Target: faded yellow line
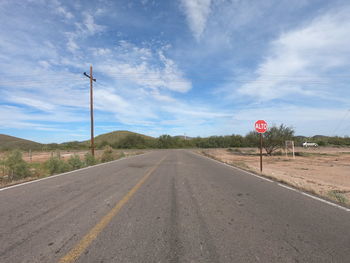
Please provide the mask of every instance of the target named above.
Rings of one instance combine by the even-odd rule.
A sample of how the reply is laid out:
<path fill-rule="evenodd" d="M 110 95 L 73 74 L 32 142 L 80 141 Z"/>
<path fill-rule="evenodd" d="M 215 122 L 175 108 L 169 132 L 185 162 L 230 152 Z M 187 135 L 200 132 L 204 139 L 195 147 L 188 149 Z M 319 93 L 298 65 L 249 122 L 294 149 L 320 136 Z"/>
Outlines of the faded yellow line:
<path fill-rule="evenodd" d="M 110 222 L 113 218 L 119 211 L 129 200 L 136 192 L 148 178 L 157 168 L 166 157 L 166 156 L 160 160 L 156 165 L 149 170 L 133 188 L 117 203 L 115 207 L 112 208 L 110 212 L 103 217 L 75 246 L 74 248 L 69 251 L 66 255 L 59 260 L 59 263 L 71 263 L 76 261 L 80 256 L 89 246 L 97 237 Z"/>

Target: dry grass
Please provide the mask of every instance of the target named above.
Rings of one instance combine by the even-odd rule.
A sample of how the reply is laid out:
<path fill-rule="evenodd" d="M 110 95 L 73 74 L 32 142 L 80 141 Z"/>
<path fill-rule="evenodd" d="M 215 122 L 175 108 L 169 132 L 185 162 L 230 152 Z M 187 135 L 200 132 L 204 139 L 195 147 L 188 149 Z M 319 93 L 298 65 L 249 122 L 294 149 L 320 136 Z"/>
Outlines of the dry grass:
<path fill-rule="evenodd" d="M 28 152 L 23 152 L 23 158 L 29 165 L 32 175 L 28 177 L 22 179 L 11 181 L 8 180 L 8 176 L 4 172 L 4 167 L 0 165 L 0 188 L 34 180 L 45 177 L 50 175 L 45 167 L 44 163 L 52 157 L 50 156 L 60 156 L 60 158 L 66 161 L 73 155 L 79 155 L 80 159 L 83 160 L 85 155 L 88 151 L 63 151 L 43 152 L 33 152 L 31 158 Z M 113 150 L 114 159 L 118 159 L 122 157 L 127 157 L 137 155 L 144 153 L 144 150 Z M 96 157 L 98 160 L 102 157 L 103 150 L 98 150 L 94 152 Z M 0 152 L 0 160 L 4 159 L 6 156 L 5 152 Z"/>
<path fill-rule="evenodd" d="M 323 148 L 311 149 L 296 148 L 296 158 L 286 157 L 283 153 L 276 156 L 263 156 L 263 175 L 278 181 L 340 203 L 349 205 L 350 195 L 350 148 L 341 148 L 321 147 Z M 199 152 L 207 156 L 226 163 L 255 173 L 260 174 L 260 168 L 258 149 L 248 148 L 236 148 L 234 149 L 210 149 L 200 150 Z"/>

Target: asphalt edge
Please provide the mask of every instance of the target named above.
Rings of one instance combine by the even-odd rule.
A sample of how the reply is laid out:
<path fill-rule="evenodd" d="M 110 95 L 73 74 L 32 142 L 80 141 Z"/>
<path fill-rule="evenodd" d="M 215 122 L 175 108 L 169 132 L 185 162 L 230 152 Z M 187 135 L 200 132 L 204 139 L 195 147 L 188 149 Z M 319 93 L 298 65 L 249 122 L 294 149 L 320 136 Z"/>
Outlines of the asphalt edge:
<path fill-rule="evenodd" d="M 258 178 L 272 183 L 276 183 L 277 185 L 289 190 L 296 192 L 313 199 L 338 208 L 344 211 L 349 212 L 350 212 L 350 208 L 346 206 L 343 206 L 339 204 L 329 200 L 325 199 L 321 196 L 315 195 L 312 193 L 307 192 L 300 189 L 296 188 L 293 186 L 283 182 L 283 183 L 273 179 L 268 178 L 263 175 L 259 175 L 249 171 L 247 171 L 241 168 L 223 162 L 218 160 L 199 153 L 192 151 L 188 151 L 191 153 L 197 156 L 208 159 L 215 162 L 220 164 L 232 168 L 230 169 L 238 170 L 242 172 L 253 176 Z"/>
<path fill-rule="evenodd" d="M 1 188 L 0 187 L 0 192 L 3 191 L 18 187 L 42 181 L 69 174 L 97 167 L 105 165 L 110 164 L 124 160 L 129 159 L 140 156 L 150 153 L 150 151 L 148 151 L 148 152 L 140 154 L 124 157 L 123 157 L 119 159 L 108 162 L 98 164 L 82 168 L 70 171 L 63 173 L 52 175 L 47 176 L 42 178 L 36 179 L 21 183 L 15 184 Z"/>

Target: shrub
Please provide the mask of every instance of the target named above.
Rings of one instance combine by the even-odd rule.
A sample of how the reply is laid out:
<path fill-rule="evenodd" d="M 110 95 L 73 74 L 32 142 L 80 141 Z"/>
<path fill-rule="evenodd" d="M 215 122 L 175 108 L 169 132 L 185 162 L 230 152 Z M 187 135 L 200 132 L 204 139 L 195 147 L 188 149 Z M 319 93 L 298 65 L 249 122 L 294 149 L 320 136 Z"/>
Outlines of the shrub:
<path fill-rule="evenodd" d="M 108 141 L 104 140 L 102 142 L 97 145 L 98 150 L 99 149 L 102 149 L 109 145 Z"/>
<path fill-rule="evenodd" d="M 317 144 L 320 146 L 326 146 L 326 142 L 324 141 L 319 140 L 318 142 L 317 140 Z"/>
<path fill-rule="evenodd" d="M 69 166 L 65 161 L 60 159 L 57 157 L 52 157 L 47 161 L 45 163 L 46 168 L 49 170 L 50 175 L 56 174 L 58 173 L 62 173 L 68 171 L 69 171 Z"/>
<path fill-rule="evenodd" d="M 84 165 L 84 164 L 80 159 L 79 155 L 75 154 L 73 156 L 72 154 L 68 160 L 68 163 L 71 169 L 74 170 L 79 169 L 85 166 Z"/>
<path fill-rule="evenodd" d="M 130 134 L 123 138 L 118 142 L 114 143 L 113 146 L 115 148 L 127 149 L 138 148 L 145 148 L 147 147 L 147 143 L 145 139 L 142 136 L 134 134 Z"/>
<path fill-rule="evenodd" d="M 104 151 L 101 158 L 101 162 L 107 162 L 115 160 L 113 153 L 113 151 L 111 147 L 109 146 L 107 146 Z"/>
<path fill-rule="evenodd" d="M 347 198 L 345 197 L 341 191 L 333 190 L 332 190 L 328 192 L 328 196 L 333 199 L 340 203 L 345 204 L 348 202 Z"/>
<path fill-rule="evenodd" d="M 86 166 L 91 166 L 96 164 L 97 162 L 97 161 L 93 155 L 89 152 L 85 154 L 84 158 L 84 162 Z"/>
<path fill-rule="evenodd" d="M 5 161 L 5 165 L 7 168 L 9 172 L 11 180 L 12 179 L 17 179 L 24 178 L 31 175 L 28 164 L 22 159 L 22 153 L 17 150 L 13 150 L 7 157 Z"/>
<path fill-rule="evenodd" d="M 285 145 L 285 141 L 287 140 L 291 140 L 292 139 L 294 134 L 294 130 L 292 127 L 288 127 L 283 124 L 279 125 L 281 126 L 275 126 L 275 125 L 270 128 L 262 135 L 263 137 L 263 147 L 268 155 L 272 155 L 272 153 L 281 148 Z M 260 136 L 257 132 L 253 131 L 246 136 L 246 140 L 249 141 L 252 145 L 256 145 L 260 147 L 260 143 L 259 136 Z"/>

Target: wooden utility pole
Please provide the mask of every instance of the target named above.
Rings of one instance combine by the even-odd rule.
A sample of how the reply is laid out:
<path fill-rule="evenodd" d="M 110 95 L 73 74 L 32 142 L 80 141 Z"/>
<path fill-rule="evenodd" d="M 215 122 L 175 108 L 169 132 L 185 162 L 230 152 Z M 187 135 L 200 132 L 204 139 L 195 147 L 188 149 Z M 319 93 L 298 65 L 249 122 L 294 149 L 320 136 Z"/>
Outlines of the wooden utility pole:
<path fill-rule="evenodd" d="M 91 153 L 93 156 L 95 155 L 94 150 L 95 146 L 94 145 L 94 124 L 93 107 L 93 81 L 97 82 L 95 81 L 97 80 L 93 78 L 93 74 L 92 65 L 90 65 L 90 75 L 86 74 L 86 72 L 84 72 L 84 75 L 90 79 L 90 108 L 91 126 Z"/>

